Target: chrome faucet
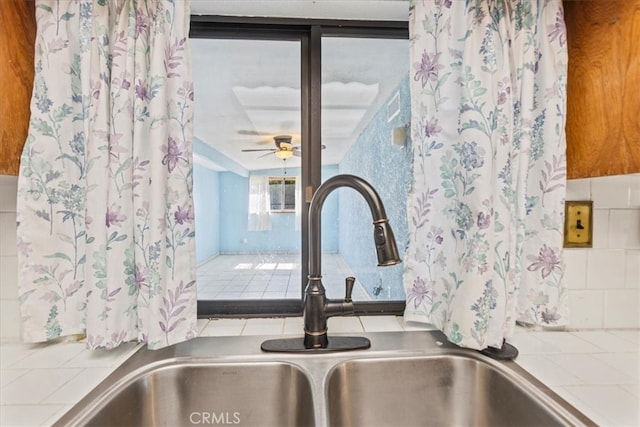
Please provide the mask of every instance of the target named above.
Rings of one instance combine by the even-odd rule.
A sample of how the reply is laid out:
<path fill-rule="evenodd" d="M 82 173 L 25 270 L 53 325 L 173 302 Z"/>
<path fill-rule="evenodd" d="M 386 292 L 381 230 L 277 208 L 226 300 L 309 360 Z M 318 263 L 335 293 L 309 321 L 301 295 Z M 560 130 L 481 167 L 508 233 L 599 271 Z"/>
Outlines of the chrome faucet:
<path fill-rule="evenodd" d="M 369 339 L 362 337 L 334 337 L 329 339 L 327 335 L 327 319 L 333 316 L 354 314 L 354 306 L 351 296 L 355 281 L 353 277 L 346 278 L 345 300 L 331 300 L 326 297 L 326 292 L 321 280 L 321 209 L 326 198 L 333 190 L 344 186 L 353 188 L 364 197 L 372 213 L 374 229 L 374 239 L 379 266 L 391 266 L 401 262 L 392 230 L 389 224 L 382 201 L 373 187 L 360 177 L 344 174 L 335 176 L 327 180 L 316 190 L 309 207 L 309 224 L 310 228 L 309 245 L 309 273 L 305 296 L 303 315 L 304 319 L 304 339 L 280 339 L 265 341 L 261 348 L 266 351 L 286 351 L 293 352 L 315 350 L 336 351 L 368 348 L 370 344 Z"/>

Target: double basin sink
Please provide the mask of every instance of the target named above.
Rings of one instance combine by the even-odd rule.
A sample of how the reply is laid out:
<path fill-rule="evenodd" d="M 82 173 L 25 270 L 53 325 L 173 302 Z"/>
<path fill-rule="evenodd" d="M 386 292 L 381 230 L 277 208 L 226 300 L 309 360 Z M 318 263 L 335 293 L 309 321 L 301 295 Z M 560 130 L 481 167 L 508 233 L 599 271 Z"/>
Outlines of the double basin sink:
<path fill-rule="evenodd" d="M 437 331 L 365 333 L 372 343 L 372 349 L 328 354 L 292 354 L 262 353 L 259 346 L 265 337 L 204 337 L 156 351 L 142 348 L 60 419 L 57 426 L 190 426 L 194 425 L 287 426 L 569 426 L 596 425 L 513 362 L 496 361 L 474 351 L 461 349 L 451 344 Z"/>

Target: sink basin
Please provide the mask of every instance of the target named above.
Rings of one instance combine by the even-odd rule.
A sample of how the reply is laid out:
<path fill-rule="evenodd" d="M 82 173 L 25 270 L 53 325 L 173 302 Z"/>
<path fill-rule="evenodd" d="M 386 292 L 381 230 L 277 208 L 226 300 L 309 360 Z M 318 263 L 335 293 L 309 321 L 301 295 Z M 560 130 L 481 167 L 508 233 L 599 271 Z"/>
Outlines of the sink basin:
<path fill-rule="evenodd" d="M 576 425 L 577 421 L 564 414 L 561 407 L 550 400 L 527 380 L 515 373 L 502 368 L 503 364 L 495 364 L 481 356 L 476 357 L 470 352 L 466 356 L 452 355 L 399 358 L 367 359 L 346 361 L 336 366 L 329 374 L 326 390 L 329 426 L 416 426 L 420 425 L 447 426 L 541 426 Z"/>
<path fill-rule="evenodd" d="M 265 337 L 202 337 L 158 350 L 140 349 L 62 417 L 54 426 L 182 426 L 205 425 L 271 426 L 410 426 L 414 425 L 479 426 L 513 426 L 536 425 L 594 426 L 594 423 L 513 362 L 496 361 L 474 351 L 462 349 L 448 342 L 439 331 L 364 333 L 371 342 L 371 349 L 345 352 L 308 354 L 262 352 L 260 348 Z"/>
<path fill-rule="evenodd" d="M 122 426 L 155 426 L 212 425 L 287 426 L 315 426 L 314 410 L 309 379 L 301 370 L 292 364 L 272 362 L 240 363 L 195 363 L 179 361 L 149 368 L 129 376 L 103 393 L 102 397 L 93 402 L 94 407 L 79 419 L 75 420 L 79 425 Z"/>

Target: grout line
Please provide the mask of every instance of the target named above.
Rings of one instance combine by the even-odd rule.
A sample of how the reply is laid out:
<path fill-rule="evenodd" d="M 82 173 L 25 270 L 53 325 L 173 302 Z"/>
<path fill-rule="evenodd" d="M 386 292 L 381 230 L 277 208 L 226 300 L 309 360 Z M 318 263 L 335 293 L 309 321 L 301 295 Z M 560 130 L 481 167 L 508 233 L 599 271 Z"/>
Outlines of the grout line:
<path fill-rule="evenodd" d="M 242 326 L 240 330 L 240 334 L 238 335 L 242 336 L 244 335 L 245 329 L 247 325 L 247 319 L 243 319 Z"/>

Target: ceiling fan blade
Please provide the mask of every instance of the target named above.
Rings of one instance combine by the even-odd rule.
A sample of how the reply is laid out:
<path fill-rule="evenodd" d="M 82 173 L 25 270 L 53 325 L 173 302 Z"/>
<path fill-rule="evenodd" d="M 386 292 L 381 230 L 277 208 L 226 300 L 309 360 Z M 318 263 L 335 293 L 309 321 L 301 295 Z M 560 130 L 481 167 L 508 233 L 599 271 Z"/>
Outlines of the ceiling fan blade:
<path fill-rule="evenodd" d="M 276 151 L 271 151 L 273 152 L 263 154 L 257 157 L 257 158 L 261 158 L 266 157 L 271 155 Z"/>
<path fill-rule="evenodd" d="M 273 134 L 268 132 L 264 132 L 253 130 L 239 130 L 238 129 L 237 134 L 241 135 L 260 136 L 264 136 L 271 135 Z"/>
<path fill-rule="evenodd" d="M 256 152 L 265 151 L 274 152 L 277 150 L 275 149 L 243 149 L 240 151 L 245 152 Z"/>

